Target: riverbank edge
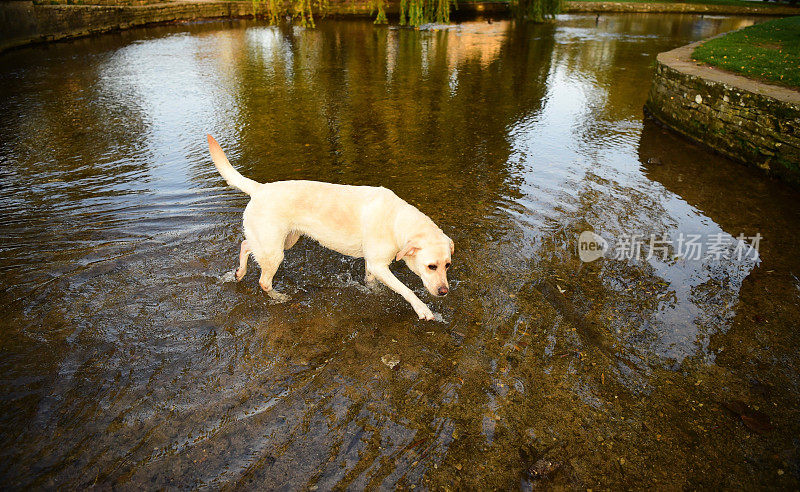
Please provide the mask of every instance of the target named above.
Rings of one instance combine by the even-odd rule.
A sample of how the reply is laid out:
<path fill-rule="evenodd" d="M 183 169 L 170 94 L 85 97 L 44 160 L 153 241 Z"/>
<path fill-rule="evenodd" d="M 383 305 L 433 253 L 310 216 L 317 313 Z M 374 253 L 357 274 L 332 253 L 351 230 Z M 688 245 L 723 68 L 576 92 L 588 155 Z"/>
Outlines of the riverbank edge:
<path fill-rule="evenodd" d="M 707 40 L 703 40 L 658 55 L 648 98 L 644 108 L 646 113 L 671 129 L 702 145 L 739 162 L 760 168 L 769 174 L 800 189 L 800 91 L 758 81 L 697 62 L 691 56 L 694 49 Z"/>
<path fill-rule="evenodd" d="M 95 5 L 47 5 L 35 4 L 30 0 L 0 1 L 0 52 L 27 45 L 75 38 L 136 27 L 180 21 L 191 21 L 205 19 L 254 17 L 255 3 L 248 1 L 181 1 L 140 5 L 113 6 Z M 727 15 L 764 15 L 777 16 L 800 15 L 800 8 L 792 7 L 736 6 L 675 3 L 565 2 L 564 13 L 693 13 Z M 456 14 L 460 16 L 481 15 L 509 15 L 508 2 L 460 2 Z M 334 17 L 348 16 L 362 17 L 372 15 L 368 2 L 359 2 L 352 4 L 331 2 L 327 15 Z M 390 1 L 386 13 L 397 15 L 398 2 Z"/>

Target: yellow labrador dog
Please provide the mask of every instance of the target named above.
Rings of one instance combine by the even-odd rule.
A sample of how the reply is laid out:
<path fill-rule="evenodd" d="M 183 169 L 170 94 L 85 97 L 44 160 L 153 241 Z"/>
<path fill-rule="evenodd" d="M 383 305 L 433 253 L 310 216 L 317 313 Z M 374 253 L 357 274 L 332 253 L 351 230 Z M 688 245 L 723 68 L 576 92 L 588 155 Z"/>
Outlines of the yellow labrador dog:
<path fill-rule="evenodd" d="M 284 302 L 288 297 L 272 289 L 272 279 L 284 257 L 284 251 L 292 247 L 301 235 L 306 235 L 328 248 L 349 256 L 365 258 L 367 285 L 374 285 L 376 279 L 405 298 L 411 305 L 420 319 L 433 320 L 433 313 L 411 290 L 397 279 L 388 267 L 392 260 L 404 260 L 408 267 L 421 278 L 426 289 L 434 296 L 445 296 L 449 290 L 447 271 L 450 267 L 454 244 L 431 219 L 384 187 L 339 185 L 305 180 L 282 181 L 262 184 L 243 176 L 232 167 L 218 143 L 208 134 L 211 157 L 217 169 L 228 184 L 250 195 L 251 199 L 244 211 L 243 218 L 245 240 L 241 244 L 239 263 L 235 276 L 238 282 L 246 274 L 248 255 L 253 254 L 261 268 L 260 287 L 272 298 Z"/>

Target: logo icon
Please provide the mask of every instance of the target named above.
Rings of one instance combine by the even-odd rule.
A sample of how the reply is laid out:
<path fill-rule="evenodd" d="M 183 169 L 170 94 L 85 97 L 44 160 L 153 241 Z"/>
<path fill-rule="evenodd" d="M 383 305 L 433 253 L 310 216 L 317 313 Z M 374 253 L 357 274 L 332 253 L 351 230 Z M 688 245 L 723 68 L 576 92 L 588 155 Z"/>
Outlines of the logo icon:
<path fill-rule="evenodd" d="M 580 259 L 584 262 L 591 262 L 603 257 L 608 249 L 608 243 L 603 237 L 591 231 L 583 231 L 580 235 L 578 241 L 578 251 Z"/>

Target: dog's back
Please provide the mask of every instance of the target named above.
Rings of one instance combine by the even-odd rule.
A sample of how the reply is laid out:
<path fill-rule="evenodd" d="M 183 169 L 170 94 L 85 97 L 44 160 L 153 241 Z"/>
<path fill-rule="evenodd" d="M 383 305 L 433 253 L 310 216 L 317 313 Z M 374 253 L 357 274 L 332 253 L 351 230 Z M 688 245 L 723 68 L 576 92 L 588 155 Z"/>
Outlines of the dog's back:
<path fill-rule="evenodd" d="M 376 223 L 373 217 L 381 217 L 385 221 L 393 216 L 398 205 L 405 203 L 389 190 L 381 187 L 343 185 L 313 181 L 293 180 L 261 184 L 251 196 L 251 201 L 246 210 L 246 221 L 280 223 L 288 231 L 296 232 L 311 237 L 324 246 L 344 254 L 358 257 L 363 256 L 363 238 L 366 234 L 373 238 L 376 232 L 384 236 L 386 232 L 377 232 L 375 228 L 392 227 L 389 223 Z"/>

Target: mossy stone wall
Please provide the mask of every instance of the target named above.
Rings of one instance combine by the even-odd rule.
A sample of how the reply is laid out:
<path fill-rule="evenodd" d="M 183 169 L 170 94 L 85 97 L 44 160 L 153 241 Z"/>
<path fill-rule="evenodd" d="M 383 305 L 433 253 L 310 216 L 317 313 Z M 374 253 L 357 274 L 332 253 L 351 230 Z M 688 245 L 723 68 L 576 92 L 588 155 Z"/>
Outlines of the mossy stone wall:
<path fill-rule="evenodd" d="M 659 55 L 653 75 L 653 81 L 645 107 L 646 111 L 666 125 L 690 138 L 731 158 L 760 168 L 796 186 L 800 186 L 800 92 L 762 83 L 710 68 L 697 66 L 689 58 L 693 45 Z"/>

